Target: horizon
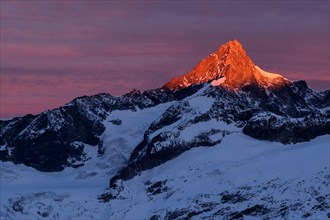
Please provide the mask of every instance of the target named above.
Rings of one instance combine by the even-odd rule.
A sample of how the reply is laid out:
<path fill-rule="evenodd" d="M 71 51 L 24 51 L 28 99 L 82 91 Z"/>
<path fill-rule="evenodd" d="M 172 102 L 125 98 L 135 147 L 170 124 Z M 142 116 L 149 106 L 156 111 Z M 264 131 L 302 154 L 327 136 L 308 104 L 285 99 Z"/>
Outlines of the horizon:
<path fill-rule="evenodd" d="M 238 39 L 246 50 L 248 55 L 256 65 L 266 71 L 278 73 L 291 80 L 305 80 L 310 88 L 321 92 L 330 88 L 329 69 L 329 1 L 279 2 L 195 2 L 189 3 L 183 2 L 104 2 L 100 1 L 79 3 L 54 1 L 50 2 L 1 2 L 1 96 L 0 119 L 4 120 L 29 114 L 35 114 L 61 106 L 77 97 L 105 92 L 118 96 L 129 92 L 135 88 L 142 91 L 160 87 L 176 76 L 185 74 L 194 68 L 200 61 L 229 40 Z"/>

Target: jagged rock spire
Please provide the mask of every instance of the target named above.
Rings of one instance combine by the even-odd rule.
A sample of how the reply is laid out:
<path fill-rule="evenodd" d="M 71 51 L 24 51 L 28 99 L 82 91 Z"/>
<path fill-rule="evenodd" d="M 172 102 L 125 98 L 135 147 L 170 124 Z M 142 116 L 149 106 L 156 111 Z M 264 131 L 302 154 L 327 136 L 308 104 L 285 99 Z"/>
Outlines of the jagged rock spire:
<path fill-rule="evenodd" d="M 194 69 L 185 75 L 177 77 L 175 77 L 169 82 L 164 85 L 163 88 L 168 89 L 175 90 L 187 87 L 191 85 L 203 83 L 218 79 L 222 77 L 226 77 L 223 84 L 229 87 L 234 88 L 239 88 L 243 85 L 248 84 L 267 84 L 268 82 L 267 76 L 263 75 L 255 65 L 247 54 L 240 42 L 235 39 L 235 40 L 228 42 L 220 47 L 216 52 L 211 54 L 200 62 Z"/>

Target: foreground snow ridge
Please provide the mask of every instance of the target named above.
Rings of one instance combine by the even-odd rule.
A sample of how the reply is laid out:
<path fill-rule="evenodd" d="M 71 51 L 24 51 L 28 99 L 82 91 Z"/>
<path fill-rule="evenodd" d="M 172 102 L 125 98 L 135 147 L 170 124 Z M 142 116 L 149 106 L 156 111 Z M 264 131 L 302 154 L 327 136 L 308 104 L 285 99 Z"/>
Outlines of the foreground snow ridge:
<path fill-rule="evenodd" d="M 1 162 L 1 219 L 179 219 L 210 219 L 214 218 L 239 219 L 251 217 L 266 218 L 279 218 L 298 219 L 302 218 L 319 219 L 326 219 L 329 215 L 329 140 L 330 136 L 326 135 L 315 139 L 308 143 L 285 146 L 281 144 L 255 140 L 237 132 L 224 138 L 221 144 L 208 148 L 195 148 L 188 151 L 176 158 L 150 170 L 146 170 L 139 176 L 124 182 L 120 198 L 112 200 L 108 203 L 101 203 L 97 198 L 106 186 L 110 173 L 106 173 L 106 169 L 102 165 L 102 160 L 92 162 L 87 166 L 55 173 L 45 173 L 20 165 L 15 165 L 10 162 Z M 104 162 L 108 159 L 103 157 Z"/>

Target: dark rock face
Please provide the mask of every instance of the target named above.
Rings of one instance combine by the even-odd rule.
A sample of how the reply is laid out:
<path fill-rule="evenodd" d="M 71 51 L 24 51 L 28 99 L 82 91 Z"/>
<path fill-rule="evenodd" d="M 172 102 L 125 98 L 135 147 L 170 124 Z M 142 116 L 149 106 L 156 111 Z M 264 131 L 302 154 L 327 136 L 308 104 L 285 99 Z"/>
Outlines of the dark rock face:
<path fill-rule="evenodd" d="M 243 129 L 243 133 L 260 140 L 277 141 L 286 144 L 308 141 L 320 135 L 329 134 L 330 128 L 330 113 L 329 104 L 324 101 L 328 92 L 321 93 L 317 93 L 308 88 L 304 81 L 298 81 L 272 90 L 268 98 L 262 100 L 264 107 L 265 105 L 264 113 L 256 115 L 250 118 Z"/>
<path fill-rule="evenodd" d="M 268 208 L 263 206 L 264 205 L 258 205 L 258 204 L 239 212 L 233 213 L 230 217 L 229 219 L 243 219 L 245 215 L 252 216 L 262 216 L 266 214 L 270 211 Z"/>
<path fill-rule="evenodd" d="M 243 195 L 238 192 L 234 193 L 229 193 L 228 191 L 224 191 L 226 192 L 221 193 L 221 202 L 224 203 L 229 203 L 234 204 L 242 202 L 248 200 L 245 195 Z"/>
<path fill-rule="evenodd" d="M 97 137 L 104 131 L 104 127 L 101 122 L 102 115 L 98 116 L 91 112 L 87 113 L 86 109 L 81 107 L 80 99 L 77 99 L 66 106 L 31 117 L 32 120 L 22 126 L 11 126 L 11 123 L 15 125 L 20 123 L 20 119 L 14 119 L 6 126 L 4 126 L 1 135 L 1 140 L 5 143 L 6 149 L 2 155 L 1 160 L 9 160 L 17 163 L 21 163 L 35 168 L 41 171 L 59 171 L 71 165 L 67 160 L 71 158 L 79 161 L 83 151 L 82 147 L 76 147 L 73 143 L 77 141 L 92 145 L 99 146 L 103 145 Z M 16 135 L 7 136 L 7 132 L 11 132 Z M 92 106 L 86 106 L 87 109 Z"/>
<path fill-rule="evenodd" d="M 273 116 L 268 115 L 264 119 L 260 118 L 255 120 L 251 119 L 248 123 L 243 129 L 243 133 L 248 135 L 257 139 L 263 140 L 276 141 L 284 143 L 295 143 L 299 142 L 308 141 L 316 137 L 321 135 L 328 134 L 330 129 L 330 123 L 325 116 L 317 114 L 312 114 L 294 122 L 287 118 L 281 119 L 277 119 Z"/>
<path fill-rule="evenodd" d="M 167 191 L 168 189 L 168 187 L 166 185 L 166 180 L 164 181 L 159 181 L 150 185 L 147 189 L 147 193 L 151 195 L 156 195 Z"/>

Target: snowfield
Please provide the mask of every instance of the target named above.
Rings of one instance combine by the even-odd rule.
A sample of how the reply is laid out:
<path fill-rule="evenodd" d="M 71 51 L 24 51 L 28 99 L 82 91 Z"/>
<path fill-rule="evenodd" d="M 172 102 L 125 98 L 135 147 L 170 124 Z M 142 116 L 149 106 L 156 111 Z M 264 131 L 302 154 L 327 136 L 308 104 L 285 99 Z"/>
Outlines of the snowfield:
<path fill-rule="evenodd" d="M 243 218 L 254 217 L 286 218 L 293 219 L 306 217 L 312 219 L 324 219 L 328 217 L 329 209 L 330 190 L 329 175 L 330 136 L 326 135 L 316 138 L 310 142 L 290 145 L 255 140 L 238 132 L 225 137 L 220 144 L 214 147 L 206 147 L 194 148 L 182 154 L 176 158 L 150 170 L 146 170 L 139 176 L 127 181 L 123 182 L 124 189 L 121 193 L 121 199 L 115 199 L 107 203 L 100 202 L 97 198 L 108 187 L 109 179 L 115 174 L 116 163 L 112 167 L 106 163 L 115 161 L 109 158 L 93 158 L 84 166 L 76 169 L 68 168 L 61 172 L 49 173 L 44 173 L 22 165 L 15 165 L 10 162 L 1 162 L 1 219 L 150 219 L 153 215 L 155 219 L 179 219 L 185 217 L 196 219 L 228 216 L 237 213 L 237 218 L 244 209 Z M 138 134 L 139 126 L 134 130 L 121 130 L 123 140 L 129 147 L 130 137 Z M 125 127 L 125 119 L 131 120 L 131 118 L 114 113 L 111 117 L 119 118 Z M 129 150 L 124 145 L 122 154 L 125 159 Z M 118 161 L 117 168 L 124 161 Z M 115 144 L 111 140 L 107 139 L 110 143 Z M 138 111 L 130 114 L 139 114 Z"/>
<path fill-rule="evenodd" d="M 110 179 L 127 160 L 135 146 L 143 139 L 143 135 L 145 130 L 155 118 L 159 117 L 172 103 L 170 102 L 154 107 L 143 110 L 131 111 L 115 111 L 110 114 L 104 122 L 106 129 L 101 138 L 102 139 L 105 153 L 101 156 L 97 157 L 97 148 L 84 143 L 84 151 L 88 159 L 85 163 L 86 165 L 76 169 L 72 168 L 66 168 L 63 172 L 44 173 L 23 165 L 16 165 L 10 162 L 0 162 L 1 168 L 1 194 L 0 219 L 38 219 L 42 218 L 55 219 L 105 219 L 103 212 L 107 210 L 108 204 L 100 203 L 97 197 L 108 187 Z"/>
<path fill-rule="evenodd" d="M 216 147 L 191 149 L 178 157 L 155 168 L 144 172 L 139 176 L 131 180 L 123 182 L 124 187 L 123 198 L 110 202 L 109 219 L 148 219 L 152 216 L 158 216 L 154 219 L 191 218 L 200 219 L 204 217 L 208 219 L 215 217 L 231 217 L 227 214 L 238 213 L 252 207 L 258 207 L 255 211 L 247 212 L 245 218 L 249 215 L 261 217 L 299 219 L 305 217 L 313 219 L 323 219 L 327 218 L 330 195 L 329 194 L 329 136 L 320 137 L 308 143 L 304 143 L 288 146 L 276 143 L 258 141 L 238 133 L 223 138 L 223 142 Z"/>

